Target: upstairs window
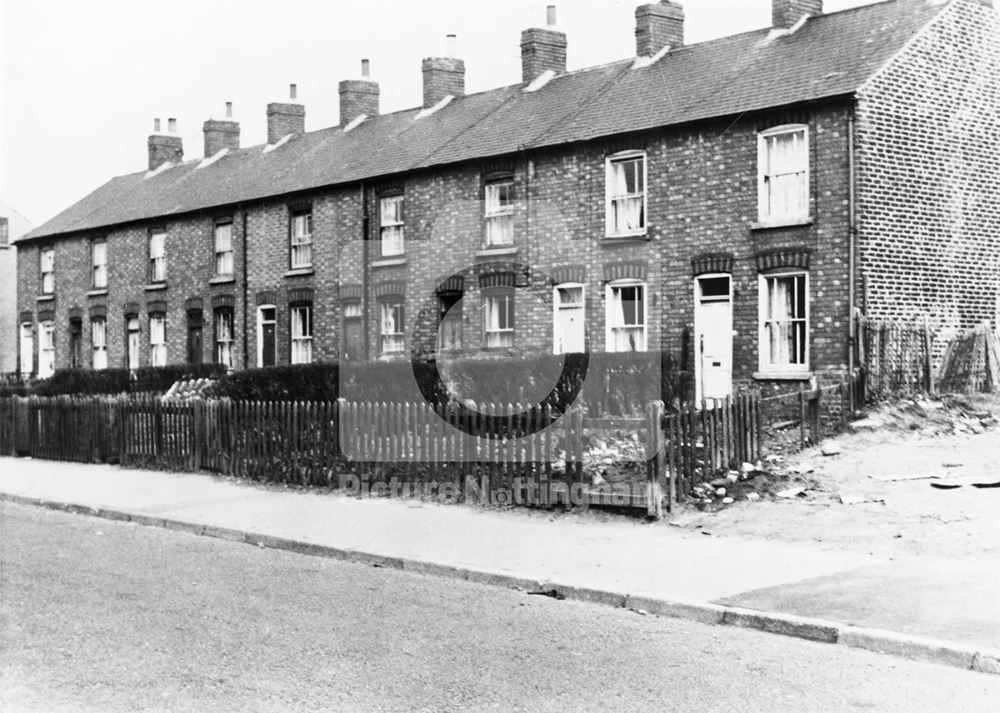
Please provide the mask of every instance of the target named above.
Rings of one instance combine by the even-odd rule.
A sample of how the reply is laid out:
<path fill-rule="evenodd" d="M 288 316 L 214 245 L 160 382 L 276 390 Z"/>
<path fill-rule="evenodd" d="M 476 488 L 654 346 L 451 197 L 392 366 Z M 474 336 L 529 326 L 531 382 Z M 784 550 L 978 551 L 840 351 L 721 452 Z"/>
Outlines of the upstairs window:
<path fill-rule="evenodd" d="M 94 370 L 101 370 L 106 369 L 108 365 L 107 346 L 107 326 L 106 319 L 102 317 L 96 317 L 91 319 L 91 365 Z"/>
<path fill-rule="evenodd" d="M 215 310 L 214 316 L 215 328 L 215 362 L 229 369 L 233 369 L 234 319 L 234 310 L 230 307 L 222 307 Z"/>
<path fill-rule="evenodd" d="M 41 292 L 46 295 L 54 293 L 54 281 L 55 277 L 54 272 L 55 268 L 54 259 L 54 248 L 48 247 L 40 250 L 40 272 Z"/>
<path fill-rule="evenodd" d="M 313 223 L 311 210 L 292 214 L 290 229 L 290 268 L 295 269 L 308 269 L 312 267 L 313 261 L 312 252 L 313 234 Z"/>
<path fill-rule="evenodd" d="M 106 289 L 108 284 L 107 279 L 107 242 L 103 239 L 97 239 L 92 242 L 91 247 L 92 269 L 92 288 L 97 289 Z"/>
<path fill-rule="evenodd" d="M 380 256 L 385 257 L 398 256 L 404 254 L 404 199 L 403 195 L 384 196 L 380 200 Z"/>
<path fill-rule="evenodd" d="M 646 286 L 644 282 L 623 280 L 608 284 L 606 294 L 608 331 L 607 336 L 607 352 L 646 352 L 647 336 L 646 313 Z"/>
<path fill-rule="evenodd" d="M 760 367 L 762 372 L 808 372 L 808 280 L 805 272 L 765 275 L 760 276 L 760 311 L 761 317 L 760 352 Z"/>
<path fill-rule="evenodd" d="M 514 182 L 512 176 L 486 181 L 484 189 L 486 232 L 486 247 L 500 247 L 512 245 L 514 236 Z"/>
<path fill-rule="evenodd" d="M 298 305 L 292 307 L 290 315 L 291 327 L 291 364 L 304 364 L 311 363 L 313 358 L 313 312 L 312 305 Z"/>
<path fill-rule="evenodd" d="M 803 125 L 779 127 L 760 133 L 758 142 L 759 150 L 758 166 L 759 178 L 759 222 L 775 222 L 807 219 L 809 212 L 809 161 L 808 128 Z"/>
<path fill-rule="evenodd" d="M 644 152 L 626 152 L 608 158 L 606 167 L 607 221 L 606 232 L 609 237 L 615 237 L 644 234 L 646 230 L 646 156 Z"/>
<path fill-rule="evenodd" d="M 151 314 L 149 318 L 150 348 L 150 366 L 155 367 L 167 366 L 166 322 L 166 316 L 163 314 Z"/>
<path fill-rule="evenodd" d="M 487 348 L 508 348 L 514 346 L 514 292 L 506 289 L 487 293 L 483 296 L 484 329 Z"/>
<path fill-rule="evenodd" d="M 402 300 L 387 300 L 380 303 L 380 349 L 383 354 L 403 353 L 404 349 L 404 304 Z"/>
<path fill-rule="evenodd" d="M 231 222 L 223 222 L 215 225 L 214 236 L 215 274 L 220 277 L 231 277 L 233 274 L 233 259 L 234 253 L 232 239 L 232 228 L 233 226 Z"/>
<path fill-rule="evenodd" d="M 150 233 L 149 240 L 149 279 L 151 283 L 161 282 L 166 281 L 167 269 L 165 245 L 166 239 L 166 233 L 162 231 L 155 231 Z"/>
<path fill-rule="evenodd" d="M 48 320 L 40 323 L 39 328 L 39 354 L 38 377 L 44 379 L 52 376 L 55 371 L 55 327 L 53 321 Z"/>

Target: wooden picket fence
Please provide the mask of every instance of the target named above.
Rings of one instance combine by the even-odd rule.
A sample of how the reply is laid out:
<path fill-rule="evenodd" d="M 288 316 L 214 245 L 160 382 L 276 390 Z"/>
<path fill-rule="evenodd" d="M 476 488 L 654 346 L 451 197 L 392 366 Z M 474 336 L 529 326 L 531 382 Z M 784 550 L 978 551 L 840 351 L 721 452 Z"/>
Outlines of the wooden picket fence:
<path fill-rule="evenodd" d="M 875 403 L 890 397 L 906 396 L 921 393 L 933 393 L 935 389 L 933 363 L 934 347 L 932 334 L 926 320 L 906 322 L 890 322 L 858 317 L 856 323 L 856 358 L 865 375 L 864 390 L 864 401 Z"/>

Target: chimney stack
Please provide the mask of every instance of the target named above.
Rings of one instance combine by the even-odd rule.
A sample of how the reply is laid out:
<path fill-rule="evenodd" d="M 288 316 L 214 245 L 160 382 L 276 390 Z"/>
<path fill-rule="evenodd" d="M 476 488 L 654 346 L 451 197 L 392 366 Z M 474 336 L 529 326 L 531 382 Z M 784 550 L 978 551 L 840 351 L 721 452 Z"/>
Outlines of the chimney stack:
<path fill-rule="evenodd" d="M 147 146 L 148 150 L 148 167 L 151 172 L 167 162 L 178 163 L 183 160 L 183 146 L 182 139 L 177 133 L 176 118 L 168 118 L 168 132 L 161 131 L 160 118 L 155 118 L 153 132 L 148 138 Z"/>
<path fill-rule="evenodd" d="M 635 12 L 636 24 L 635 28 L 636 44 L 636 54 L 640 57 L 653 57 L 665 48 L 675 48 L 684 45 L 684 9 L 680 3 L 669 0 L 661 0 L 658 3 L 643 5 L 636 8 Z"/>
<path fill-rule="evenodd" d="M 209 119 L 203 123 L 204 143 L 204 157 L 208 158 L 213 156 L 223 149 L 234 151 L 238 150 L 240 146 L 240 124 L 232 119 L 232 102 L 226 102 L 225 120 Z"/>
<path fill-rule="evenodd" d="M 772 0 L 772 26 L 777 29 L 788 29 L 794 26 L 804 16 L 817 16 L 823 14 L 823 0 Z"/>
<path fill-rule="evenodd" d="M 566 59 L 567 41 L 565 33 L 555 29 L 556 21 L 555 5 L 548 5 L 547 10 L 547 26 L 543 28 L 530 28 L 523 31 L 521 37 L 522 79 L 523 83 L 530 83 L 544 72 L 549 71 L 559 74 L 566 72 Z"/>
<path fill-rule="evenodd" d="M 301 134 L 305 132 L 305 107 L 296 101 L 291 101 L 297 99 L 297 85 L 291 83 L 289 93 L 290 102 L 272 103 L 267 105 L 267 121 L 268 131 L 267 140 L 268 144 L 275 144 L 288 134 Z"/>
<path fill-rule="evenodd" d="M 432 107 L 449 95 L 457 97 L 465 95 L 465 66 L 464 61 L 455 57 L 455 35 L 449 34 L 446 39 L 446 57 L 425 58 L 422 62 L 423 84 L 423 107 L 428 108 Z"/>
<path fill-rule="evenodd" d="M 343 128 L 362 115 L 375 116 L 379 115 L 379 84 L 369 79 L 370 69 L 369 59 L 362 59 L 361 66 L 362 79 L 344 80 L 339 83 L 340 107 L 339 125 Z"/>

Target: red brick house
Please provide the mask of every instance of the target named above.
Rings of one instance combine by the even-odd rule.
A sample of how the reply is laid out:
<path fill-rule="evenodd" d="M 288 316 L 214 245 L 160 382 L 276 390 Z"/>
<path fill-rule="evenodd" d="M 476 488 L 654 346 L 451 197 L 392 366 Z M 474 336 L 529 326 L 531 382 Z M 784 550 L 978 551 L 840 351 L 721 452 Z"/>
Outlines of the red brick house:
<path fill-rule="evenodd" d="M 114 179 L 21 240 L 18 272 L 22 329 L 34 334 L 34 366 L 126 366 L 216 360 L 238 368 L 289 362 L 407 358 L 425 325 L 437 326 L 438 347 L 473 356 L 570 351 L 665 351 L 695 372 L 700 395 L 728 395 L 734 383 L 778 384 L 840 374 L 851 368 L 852 312 L 896 319 L 925 314 L 939 332 L 997 319 L 1000 203 L 996 146 L 1000 145 L 1000 22 L 988 0 L 894 0 L 824 15 L 821 0 L 773 0 L 773 27 L 698 44 L 684 44 L 684 8 L 669 0 L 636 9 L 636 57 L 594 68 L 566 71 L 566 36 L 552 24 L 523 32 L 521 83 L 465 96 L 463 60 L 452 57 L 424 59 L 424 106 L 381 116 L 378 85 L 367 77 L 340 82 L 340 125 L 306 133 L 304 108 L 294 98 L 268 106 L 268 145 L 239 148 L 239 125 L 229 119 L 205 122 L 205 159 L 184 161 L 180 139 L 169 131 L 149 136 L 149 170 Z"/>

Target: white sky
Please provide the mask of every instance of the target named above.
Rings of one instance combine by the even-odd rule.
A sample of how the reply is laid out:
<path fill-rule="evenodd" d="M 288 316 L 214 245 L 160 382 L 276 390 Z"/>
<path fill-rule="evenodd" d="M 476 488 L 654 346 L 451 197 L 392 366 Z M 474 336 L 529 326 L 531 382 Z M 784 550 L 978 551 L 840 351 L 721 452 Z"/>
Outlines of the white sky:
<path fill-rule="evenodd" d="M 201 125 L 206 118 L 223 115 L 225 101 L 233 101 L 244 147 L 265 141 L 267 102 L 285 100 L 289 83 L 297 82 L 308 131 L 337 124 L 338 81 L 359 75 L 361 57 L 371 58 L 372 78 L 380 82 L 383 113 L 420 105 L 422 57 L 444 55 L 446 33 L 458 34 L 458 55 L 466 61 L 466 88 L 469 93 L 520 82 L 520 30 L 545 24 L 545 0 L 158 0 L 0 0 L 0 197 L 39 225 L 112 177 L 146 168 L 146 141 L 154 118 L 177 117 L 187 160 L 202 156 Z M 568 34 L 568 66 L 572 70 L 634 55 L 634 9 L 640 0 L 556 0 L 559 28 Z M 692 43 L 770 25 L 770 0 L 684 0 L 687 40 Z M 825 0 L 827 12 L 867 4 L 873 0 Z"/>

